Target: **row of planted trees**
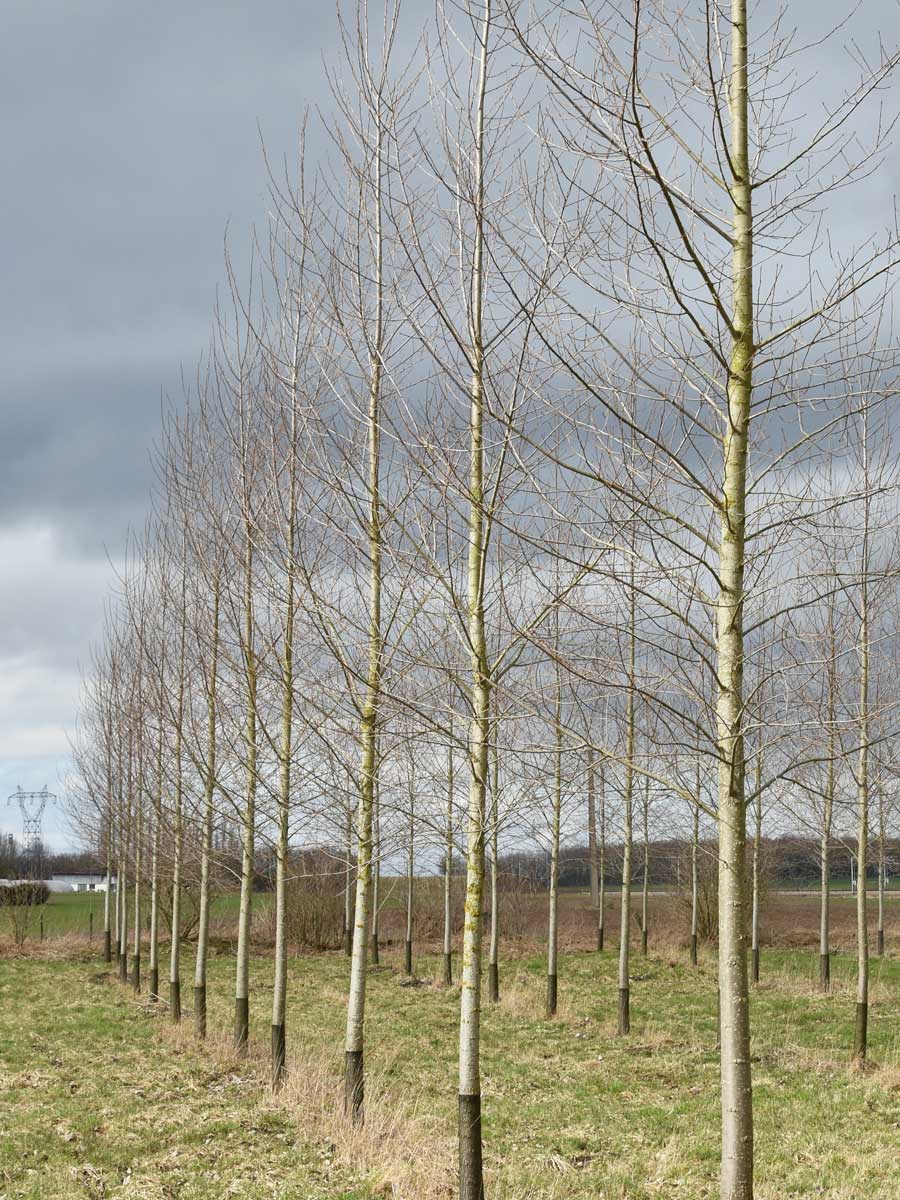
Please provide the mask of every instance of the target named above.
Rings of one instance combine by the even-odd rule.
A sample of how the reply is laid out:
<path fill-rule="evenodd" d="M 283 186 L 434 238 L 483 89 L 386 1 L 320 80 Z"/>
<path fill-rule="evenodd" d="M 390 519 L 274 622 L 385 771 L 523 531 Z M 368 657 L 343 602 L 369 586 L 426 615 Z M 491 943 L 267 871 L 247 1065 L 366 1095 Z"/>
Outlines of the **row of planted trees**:
<path fill-rule="evenodd" d="M 459 1019 L 459 1182 L 465 1200 L 483 1196 L 480 1049 L 484 914 L 490 908 L 489 996 L 498 996 L 501 919 L 499 850 L 539 824 L 551 858 L 547 1012 L 556 1009 L 559 840 L 586 811 L 602 915 L 600 852 L 613 826 L 623 846 L 619 1029 L 630 1027 L 628 932 L 635 845 L 658 822 L 687 831 L 696 875 L 701 821 L 717 832 L 723 1198 L 751 1197 L 753 1156 L 748 949 L 758 950 L 755 855 L 747 853 L 748 812 L 758 847 L 763 826 L 815 831 L 822 845 L 822 979 L 828 985 L 828 858 L 853 809 L 859 873 L 857 1056 L 867 1051 L 867 847 L 875 802 L 883 847 L 894 787 L 897 472 L 891 446 L 897 360 L 889 312 L 897 232 L 865 232 L 858 250 L 837 249 L 825 229 L 849 185 L 876 177 L 891 121 L 869 122 L 867 105 L 889 87 L 894 60 L 873 37 L 873 60 L 846 60 L 846 86 L 807 104 L 796 86 L 803 35 L 749 27 L 745 0 L 681 11 L 674 29 L 665 5 L 537 6 L 485 0 L 440 11 L 426 28 L 394 7 L 364 6 L 341 23 L 344 59 L 334 67 L 326 153 L 313 163 L 318 123 L 305 123 L 297 169 L 270 173 L 271 223 L 246 273 L 228 260 L 229 290 L 195 379 L 164 420 L 152 519 L 132 542 L 86 689 L 78 750 L 83 820 L 134 892 L 135 978 L 140 979 L 141 907 L 150 889 L 149 987 L 158 992 L 160 890 L 172 894 L 168 1004 L 181 1014 L 180 903 L 187 856 L 199 861 L 200 902 L 193 1006 L 204 1032 L 210 891 L 217 828 L 240 836 L 240 903 L 235 980 L 235 1043 L 246 1047 L 254 869 L 260 838 L 275 854 L 274 1080 L 287 1064 L 285 897 L 295 843 L 344 845 L 349 943 L 345 1092 L 348 1111 L 364 1119 L 366 970 L 382 860 L 400 824 L 411 896 L 422 855 L 442 855 L 449 882 L 457 827 L 466 862 Z"/>

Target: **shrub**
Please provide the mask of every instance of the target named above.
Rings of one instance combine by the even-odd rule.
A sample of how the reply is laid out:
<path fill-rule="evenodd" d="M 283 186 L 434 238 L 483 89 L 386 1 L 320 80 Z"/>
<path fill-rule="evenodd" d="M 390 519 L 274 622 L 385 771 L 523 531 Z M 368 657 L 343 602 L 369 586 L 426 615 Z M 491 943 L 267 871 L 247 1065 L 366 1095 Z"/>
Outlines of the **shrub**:
<path fill-rule="evenodd" d="M 14 883 L 0 886 L 0 906 L 39 906 L 44 904 L 48 901 L 50 893 L 47 884 L 39 881 L 21 881 Z"/>

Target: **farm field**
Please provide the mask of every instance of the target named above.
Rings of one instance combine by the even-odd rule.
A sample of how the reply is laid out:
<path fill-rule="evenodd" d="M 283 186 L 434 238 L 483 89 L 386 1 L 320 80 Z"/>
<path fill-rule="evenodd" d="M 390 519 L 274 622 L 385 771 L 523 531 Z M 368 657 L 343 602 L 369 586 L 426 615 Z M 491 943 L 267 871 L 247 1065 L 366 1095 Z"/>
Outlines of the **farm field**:
<path fill-rule="evenodd" d="M 451 1195 L 454 1176 L 458 993 L 433 985 L 437 958 L 416 958 L 417 984 L 410 986 L 392 949 L 371 969 L 367 1010 L 368 1125 L 360 1135 L 350 1131 L 338 1110 L 347 962 L 340 954 L 297 956 L 290 961 L 288 1028 L 289 1081 L 279 1097 L 271 1097 L 266 1084 L 272 960 L 253 958 L 250 1059 L 240 1063 L 231 1055 L 233 957 L 222 947 L 210 963 L 210 1040 L 197 1045 L 188 1012 L 181 1028 L 173 1031 L 164 1008 L 119 986 L 88 947 L 70 938 L 4 959 L 0 973 L 0 1065 L 2 1069 L 0 1195 L 6 1200 L 65 1197 L 205 1200 L 214 1196 L 299 1198 L 438 1197 Z M 484 1009 L 484 1120 L 488 1195 L 511 1199 L 710 1197 L 717 1194 L 719 1135 L 714 959 L 706 954 L 695 972 L 677 950 L 634 958 L 631 1037 L 615 1037 L 615 954 L 565 953 L 560 961 L 560 1011 L 553 1021 L 543 1018 L 544 958 L 536 952 L 502 961 L 502 1003 Z M 835 957 L 835 991 L 826 997 L 814 990 L 817 962 L 810 952 L 767 950 L 762 983 L 752 993 L 758 1196 L 883 1200 L 900 1194 L 900 961 L 873 959 L 870 1059 L 864 1071 L 849 1065 L 855 964 L 850 956 Z M 189 998 L 192 963 L 186 954 L 181 978 Z"/>
<path fill-rule="evenodd" d="M 763 945 L 816 949 L 818 942 L 819 918 L 819 894 L 812 890 L 790 890 L 767 893 L 762 902 L 761 938 Z M 102 945 L 103 917 L 103 895 L 99 893 L 53 893 L 43 911 L 45 936 L 52 938 L 70 934 L 87 937 L 93 912 L 94 941 Z M 591 909 L 587 890 L 566 888 L 560 892 L 560 937 L 569 950 L 594 948 L 596 915 Z M 545 891 L 501 897 L 506 930 L 514 937 L 540 941 L 546 934 L 548 899 Z M 650 894 L 651 941 L 658 932 L 662 945 L 687 944 L 689 929 L 687 899 L 675 894 L 656 891 Z M 384 939 L 401 941 L 405 924 L 405 880 L 385 878 L 380 923 Z M 417 920 L 426 937 L 437 938 L 442 912 L 441 883 L 431 877 L 417 880 Z M 851 948 L 855 934 L 855 896 L 836 886 L 832 889 L 832 937 L 835 948 Z M 225 939 L 236 937 L 239 896 L 236 892 L 216 893 L 211 899 L 211 929 L 214 937 Z M 264 942 L 270 938 L 274 896 L 271 892 L 254 893 L 253 905 L 255 934 Z M 900 948 L 900 892 L 885 892 L 885 927 L 888 946 L 893 938 Z M 615 888 L 608 892 L 606 916 L 607 937 L 617 938 L 620 899 Z M 874 931 L 878 900 L 872 891 L 869 896 L 870 929 Z M 39 914 L 32 915 L 28 933 L 33 940 L 39 936 Z M 149 906 L 145 892 L 142 902 L 144 928 L 149 927 Z M 460 882 L 455 895 L 459 926 L 462 917 Z M 0 912 L 0 935 L 8 933 Z M 186 908 L 189 913 L 196 908 L 189 898 Z M 134 893 L 129 892 L 129 909 L 131 913 Z"/>

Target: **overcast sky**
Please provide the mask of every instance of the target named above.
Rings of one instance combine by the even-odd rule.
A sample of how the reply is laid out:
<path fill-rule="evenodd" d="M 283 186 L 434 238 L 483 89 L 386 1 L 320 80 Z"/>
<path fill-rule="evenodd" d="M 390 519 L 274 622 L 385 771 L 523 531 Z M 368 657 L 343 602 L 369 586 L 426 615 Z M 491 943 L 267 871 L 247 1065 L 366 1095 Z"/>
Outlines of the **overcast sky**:
<path fill-rule="evenodd" d="M 0 413 L 0 548 L 5 582 L 0 597 L 0 828 L 20 832 L 19 814 L 5 799 L 16 787 L 61 789 L 75 712 L 80 667 L 86 660 L 112 577 L 108 559 L 119 557 L 127 527 L 142 524 L 152 477 L 151 450 L 164 393 L 179 394 L 181 367 L 189 372 L 208 339 L 216 289 L 222 280 L 224 228 L 237 251 L 248 244 L 252 224 L 265 221 L 265 181 L 258 126 L 272 154 L 293 154 L 303 106 L 323 99 L 321 56 L 333 52 L 336 31 L 332 6 L 311 0 L 179 0 L 140 5 L 114 0 L 5 0 L 0 18 L 0 133 L 3 149 L 3 186 L 0 190 L 4 283 L 0 296 Z M 64 816 L 54 811 L 45 818 L 46 839 L 56 847 L 71 840 Z"/>
<path fill-rule="evenodd" d="M 128 527 L 142 525 L 152 478 L 151 450 L 164 394 L 179 394 L 181 369 L 190 373 L 208 338 L 217 285 L 222 282 L 224 228 L 237 255 L 249 244 L 252 226 L 266 220 L 266 181 L 260 152 L 260 129 L 271 157 L 293 156 L 303 107 L 325 100 L 322 59 L 333 56 L 337 42 L 333 6 L 316 0 L 166 0 L 140 5 L 114 0 L 5 0 L 0 18 L 0 132 L 4 154 L 0 217 L 3 233 L 3 287 L 0 291 L 0 413 L 0 548 L 4 577 L 0 607 L 0 828 L 20 832 L 19 814 L 5 802 L 17 785 L 61 791 L 75 714 L 80 669 L 86 661 Z M 810 74 L 832 89 L 837 44 L 809 59 Z M 60 810 L 45 819 L 46 839 L 56 848 L 74 840 Z M 405 11 L 411 26 L 433 7 L 429 0 L 410 0 Z M 895 0 L 869 0 L 865 12 L 897 17 Z M 791 19 L 822 11 L 812 0 L 791 0 Z M 882 182 L 862 199 L 880 210 L 888 199 Z M 899 181 L 896 168 L 886 181 L 888 193 Z"/>

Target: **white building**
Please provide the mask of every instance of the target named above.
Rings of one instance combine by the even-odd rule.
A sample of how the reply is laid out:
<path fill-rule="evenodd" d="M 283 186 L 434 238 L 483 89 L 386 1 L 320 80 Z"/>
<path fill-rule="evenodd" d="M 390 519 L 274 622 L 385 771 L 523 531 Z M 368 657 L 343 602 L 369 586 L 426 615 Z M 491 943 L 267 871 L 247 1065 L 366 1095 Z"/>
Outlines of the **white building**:
<path fill-rule="evenodd" d="M 105 892 L 107 888 L 107 881 L 105 873 L 74 872 L 65 874 L 55 874 L 46 881 L 47 886 L 51 892 Z M 113 873 L 111 880 L 111 890 L 116 891 L 116 877 Z"/>

